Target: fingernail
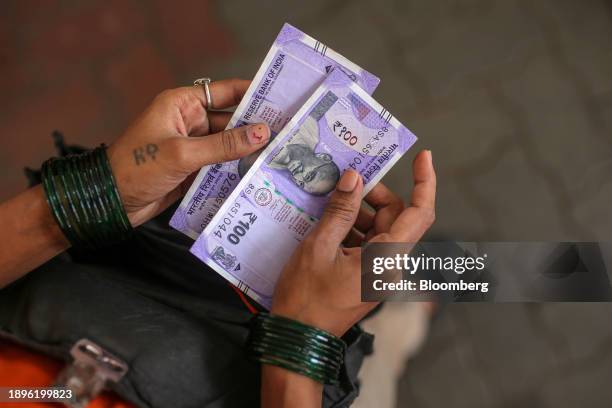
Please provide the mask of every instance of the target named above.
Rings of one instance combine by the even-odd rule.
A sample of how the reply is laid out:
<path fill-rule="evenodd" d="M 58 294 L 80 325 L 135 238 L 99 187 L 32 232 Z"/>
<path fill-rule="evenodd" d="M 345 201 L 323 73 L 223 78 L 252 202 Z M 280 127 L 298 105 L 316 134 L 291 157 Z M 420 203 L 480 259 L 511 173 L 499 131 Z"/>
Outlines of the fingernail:
<path fill-rule="evenodd" d="M 352 170 L 347 170 L 342 176 L 337 184 L 337 190 L 343 192 L 352 192 L 356 188 L 360 175 L 356 172 Z"/>
<path fill-rule="evenodd" d="M 268 141 L 270 137 L 270 131 L 268 126 L 264 124 L 257 124 L 253 125 L 249 125 L 246 130 L 247 135 L 250 145 L 256 145 L 264 143 Z"/>

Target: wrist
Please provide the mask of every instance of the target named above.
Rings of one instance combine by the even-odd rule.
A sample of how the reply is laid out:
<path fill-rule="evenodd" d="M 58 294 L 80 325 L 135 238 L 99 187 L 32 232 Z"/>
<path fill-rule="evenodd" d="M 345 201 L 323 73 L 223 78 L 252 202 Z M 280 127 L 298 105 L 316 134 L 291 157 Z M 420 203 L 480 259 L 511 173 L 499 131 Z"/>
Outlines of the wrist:
<path fill-rule="evenodd" d="M 340 337 L 349 329 L 338 322 L 332 321 L 328 318 L 330 314 L 329 311 L 325 312 L 319 308 L 313 308 L 308 306 L 286 305 L 278 305 L 274 304 L 271 310 L 271 313 L 276 315 L 285 317 L 328 332 L 338 337 Z"/>
<path fill-rule="evenodd" d="M 280 367 L 269 365 L 262 365 L 262 382 L 261 405 L 268 408 L 293 407 L 299 401 L 301 407 L 320 407 L 322 402 L 322 397 L 323 385 L 307 377 L 292 372 Z"/>
<path fill-rule="evenodd" d="M 65 250 L 70 247 L 70 243 L 65 236 L 55 219 L 46 201 L 46 197 L 42 185 L 38 185 L 32 188 L 32 193 L 34 197 L 32 207 L 33 205 L 32 212 L 38 215 L 32 217 L 26 213 L 26 217 L 23 223 L 29 223 L 31 219 L 36 220 L 38 226 L 31 226 L 31 228 L 39 231 L 51 248 L 55 248 L 61 251 Z"/>
<path fill-rule="evenodd" d="M 0 204 L 0 225 L 2 225 L 5 240 L 11 240 L 9 245 L 0 245 L 0 288 L 11 282 L 67 249 L 70 245 L 60 229 L 55 222 L 47 205 L 42 186 L 38 185 L 25 191 L 12 199 Z"/>

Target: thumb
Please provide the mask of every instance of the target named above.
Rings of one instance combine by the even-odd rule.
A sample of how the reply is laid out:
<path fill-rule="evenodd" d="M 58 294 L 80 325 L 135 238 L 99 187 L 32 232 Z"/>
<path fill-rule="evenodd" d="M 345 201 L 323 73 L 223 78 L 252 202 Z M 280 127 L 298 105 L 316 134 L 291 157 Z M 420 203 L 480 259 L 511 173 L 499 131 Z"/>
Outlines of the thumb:
<path fill-rule="evenodd" d="M 242 158 L 264 147 L 270 139 L 270 129 L 265 123 L 247 125 L 200 137 L 194 137 L 183 139 L 182 154 L 180 155 L 181 165 L 186 172 L 190 173 L 198 170 L 206 165 L 230 161 Z"/>
<path fill-rule="evenodd" d="M 355 222 L 360 209 L 363 186 L 363 182 L 361 176 L 356 172 L 352 170 L 348 170 L 341 177 L 325 209 L 323 216 L 313 232 L 314 238 L 318 241 L 323 241 L 324 246 L 335 252 L 351 229 Z"/>

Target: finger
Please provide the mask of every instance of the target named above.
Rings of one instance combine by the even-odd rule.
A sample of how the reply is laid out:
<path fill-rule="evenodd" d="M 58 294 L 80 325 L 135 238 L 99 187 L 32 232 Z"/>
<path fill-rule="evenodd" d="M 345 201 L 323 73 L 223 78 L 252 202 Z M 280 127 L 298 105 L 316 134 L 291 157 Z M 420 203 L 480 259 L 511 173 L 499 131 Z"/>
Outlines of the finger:
<path fill-rule="evenodd" d="M 379 183 L 365 196 L 364 200 L 374 208 L 376 209 L 376 215 L 374 227 L 376 233 L 387 232 L 395 220 L 404 209 L 404 204 L 402 200 L 384 185 Z"/>
<path fill-rule="evenodd" d="M 311 239 L 313 239 L 320 244 L 323 251 L 328 251 L 327 254 L 331 256 L 335 256 L 337 250 L 345 237 L 351 229 L 356 219 L 360 208 L 361 198 L 361 194 L 363 190 L 363 182 L 361 176 L 354 171 L 348 170 L 341 177 L 325 208 L 323 216 L 313 231 Z"/>
<path fill-rule="evenodd" d="M 402 200 L 382 183 L 377 183 L 372 189 L 363 199 L 376 210 L 392 205 L 395 206 L 403 206 Z"/>
<path fill-rule="evenodd" d="M 255 124 L 226 130 L 203 137 L 195 138 L 176 138 L 178 149 L 176 156 L 180 162 L 181 170 L 187 173 L 195 171 L 206 165 L 211 164 L 235 160 L 248 155 L 264 147 L 270 138 L 270 130 L 266 124 Z"/>
<path fill-rule="evenodd" d="M 391 226 L 389 233 L 374 237 L 371 241 L 404 242 L 414 242 L 418 241 L 433 223 L 435 219 L 436 176 L 430 151 L 422 151 L 417 155 L 413 164 L 414 186 L 412 194 L 411 205 L 403 211 Z"/>
<path fill-rule="evenodd" d="M 433 209 L 435 208 L 436 186 L 436 176 L 433 164 L 432 154 L 430 150 L 422 150 L 415 158 L 413 165 L 413 171 L 414 185 L 411 197 L 411 206 L 419 208 Z"/>
<path fill-rule="evenodd" d="M 351 229 L 343 241 L 343 246 L 347 248 L 360 247 L 364 240 L 364 234 L 354 228 L 351 228 Z"/>
<path fill-rule="evenodd" d="M 354 228 L 363 233 L 365 233 L 373 228 L 375 219 L 375 213 L 367 208 L 361 207 L 358 214 L 357 218 L 355 222 Z"/>
<path fill-rule="evenodd" d="M 233 114 L 232 112 L 208 112 L 208 115 L 210 127 L 210 133 L 214 133 L 219 132 L 225 129 L 229 121 Z"/>
<path fill-rule="evenodd" d="M 192 136 L 204 134 L 209 131 L 209 125 L 207 113 L 208 108 L 205 92 L 202 86 L 191 86 L 189 87 L 182 87 L 165 91 L 160 94 L 157 99 L 164 108 L 174 110 L 170 113 L 175 113 L 174 109 L 178 108 L 183 120 L 185 126 L 179 126 L 179 133 Z M 239 104 L 250 84 L 250 80 L 230 79 L 213 82 L 209 86 L 213 107 L 217 109 L 224 109 Z"/>
<path fill-rule="evenodd" d="M 250 80 L 238 79 L 227 79 L 211 82 L 209 85 L 212 106 L 207 106 L 207 103 L 204 86 L 198 86 L 186 87 L 190 93 L 198 98 L 205 109 L 223 109 L 238 105 L 246 92 L 251 82 Z"/>

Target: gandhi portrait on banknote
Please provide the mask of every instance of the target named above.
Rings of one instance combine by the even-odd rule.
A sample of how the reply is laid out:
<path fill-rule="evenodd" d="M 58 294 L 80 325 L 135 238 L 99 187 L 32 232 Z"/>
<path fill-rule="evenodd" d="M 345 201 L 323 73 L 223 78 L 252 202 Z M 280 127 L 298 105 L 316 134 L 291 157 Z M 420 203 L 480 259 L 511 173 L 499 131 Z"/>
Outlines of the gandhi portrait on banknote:
<path fill-rule="evenodd" d="M 324 195 L 333 190 L 340 176 L 340 170 L 333 160 L 333 156 L 327 153 L 314 151 L 319 139 L 317 122 L 312 116 L 308 116 L 288 144 L 282 147 L 272 159 L 269 165 L 270 168 L 288 171 L 293 182 L 304 191 L 313 195 Z"/>
<path fill-rule="evenodd" d="M 295 184 L 305 191 L 315 195 L 323 195 L 332 190 L 339 177 L 339 170 L 331 155 L 326 153 L 315 153 L 315 147 L 318 142 L 318 135 L 317 122 L 310 116 L 296 134 L 291 142 L 281 150 L 270 164 L 272 168 L 289 171 Z M 258 158 L 260 152 L 258 151 L 239 160 L 238 167 L 238 173 L 242 179 Z"/>

